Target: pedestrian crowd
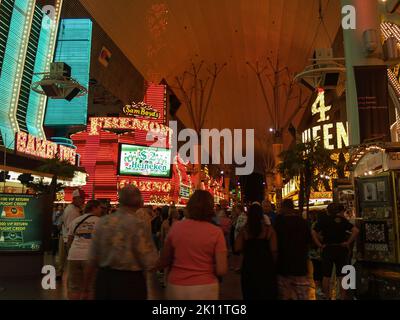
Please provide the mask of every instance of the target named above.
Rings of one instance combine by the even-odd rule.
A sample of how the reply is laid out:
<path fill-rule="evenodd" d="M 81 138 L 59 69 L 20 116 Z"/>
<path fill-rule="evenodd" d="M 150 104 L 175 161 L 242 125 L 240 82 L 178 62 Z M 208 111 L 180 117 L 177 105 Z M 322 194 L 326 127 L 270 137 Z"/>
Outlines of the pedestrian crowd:
<path fill-rule="evenodd" d="M 68 298 L 72 300 L 144 300 L 149 298 L 152 287 L 159 285 L 168 300 L 219 300 L 220 288 L 229 269 L 240 274 L 243 300 L 302 300 L 331 299 L 335 290 L 332 286 L 332 277 L 341 282 L 343 266 L 351 264 L 352 245 L 360 231 L 344 217 L 345 209 L 341 204 L 331 203 L 326 212 L 306 218 L 296 209 L 292 200 L 284 200 L 279 210 L 269 201 L 255 202 L 245 206 L 238 205 L 229 210 L 227 202 L 215 204 L 213 196 L 207 191 L 198 190 L 193 193 L 184 209 L 179 209 L 173 205 L 162 207 L 145 206 L 140 191 L 131 185 L 120 190 L 118 207 L 113 209 L 107 202 L 92 200 L 84 204 L 85 194 L 79 190 L 74 191 L 72 203 L 66 207 L 56 206 L 53 215 L 53 254 L 58 256 L 58 279 L 66 278 Z M 341 299 L 349 299 L 347 292 L 339 289 Z"/>

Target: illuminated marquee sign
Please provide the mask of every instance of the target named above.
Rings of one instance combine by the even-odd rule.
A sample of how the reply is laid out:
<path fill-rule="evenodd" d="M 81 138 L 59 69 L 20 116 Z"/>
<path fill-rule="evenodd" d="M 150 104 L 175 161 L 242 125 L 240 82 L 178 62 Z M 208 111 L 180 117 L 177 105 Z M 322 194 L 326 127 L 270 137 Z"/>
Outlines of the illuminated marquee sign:
<path fill-rule="evenodd" d="M 317 122 L 322 122 L 329 121 L 330 117 L 326 115 L 327 112 L 331 110 L 332 106 L 326 106 L 325 103 L 325 93 L 323 89 L 319 88 L 318 90 L 318 94 L 317 98 L 312 106 L 312 115 L 320 114 L 320 118 Z"/>
<path fill-rule="evenodd" d="M 15 148 L 18 153 L 29 155 L 40 158 L 47 159 L 52 159 L 58 157 L 62 161 L 67 161 L 72 165 L 76 165 L 76 150 L 62 145 L 59 145 L 53 142 L 47 140 L 43 140 L 31 135 L 24 132 L 17 132 L 15 142 L 16 144 Z"/>
<path fill-rule="evenodd" d="M 316 100 L 312 106 L 312 115 L 319 115 L 318 123 L 322 123 L 312 128 L 307 130 L 302 133 L 302 138 L 303 144 L 312 140 L 319 140 L 323 141 L 325 148 L 331 150 L 337 149 L 341 149 L 349 146 L 348 127 L 348 123 L 337 122 L 335 123 L 329 123 L 330 117 L 326 114 L 331 110 L 332 106 L 326 106 L 325 101 L 325 95 L 323 89 L 318 89 L 318 96 Z"/>
<path fill-rule="evenodd" d="M 123 180 L 119 182 L 119 189 L 123 188 L 128 185 L 132 185 L 136 187 L 142 192 L 153 192 L 168 193 L 172 190 L 172 186 L 170 182 L 145 181 L 131 180 Z"/>
<path fill-rule="evenodd" d="M 99 135 L 101 129 L 118 129 L 137 130 L 141 130 L 163 135 L 172 137 L 172 130 L 168 127 L 162 124 L 157 123 L 152 121 L 133 118 L 101 117 L 97 118 L 91 118 L 90 130 L 89 135 Z"/>
<path fill-rule="evenodd" d="M 160 112 L 156 111 L 152 106 L 142 102 L 138 103 L 132 103 L 131 105 L 127 105 L 123 108 L 123 112 L 128 116 L 131 116 L 144 118 L 156 120 L 160 119 Z"/>

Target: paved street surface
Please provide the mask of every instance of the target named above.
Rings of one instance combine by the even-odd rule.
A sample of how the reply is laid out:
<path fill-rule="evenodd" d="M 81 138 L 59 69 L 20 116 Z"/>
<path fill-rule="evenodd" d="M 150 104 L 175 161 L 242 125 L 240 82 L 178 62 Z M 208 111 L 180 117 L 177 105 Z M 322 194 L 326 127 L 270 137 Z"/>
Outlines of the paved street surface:
<path fill-rule="evenodd" d="M 64 278 L 62 282 L 57 282 L 57 290 L 43 290 L 41 286 L 41 279 L 23 278 L 17 278 L 1 279 L 0 277 L 0 300 L 67 300 L 66 285 L 66 279 Z M 240 275 L 232 270 L 230 270 L 228 274 L 224 278 L 221 285 L 221 300 L 241 300 Z M 150 291 L 150 299 L 162 299 L 164 290 L 159 287 L 153 285 Z M 237 267 L 238 261 L 233 261 L 231 260 L 231 266 L 233 262 L 235 262 Z"/>

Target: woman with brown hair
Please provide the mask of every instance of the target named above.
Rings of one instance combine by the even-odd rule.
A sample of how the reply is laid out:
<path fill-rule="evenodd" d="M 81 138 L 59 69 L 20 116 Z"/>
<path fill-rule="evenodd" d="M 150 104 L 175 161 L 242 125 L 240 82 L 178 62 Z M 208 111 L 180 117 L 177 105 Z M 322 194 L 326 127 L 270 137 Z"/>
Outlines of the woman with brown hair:
<path fill-rule="evenodd" d="M 214 203 L 213 198 L 209 192 L 205 191 L 197 190 L 190 199 L 187 206 L 187 217 L 185 220 L 175 223 L 171 229 L 166 239 L 161 262 L 161 268 L 169 268 L 170 272 L 168 276 L 167 297 L 170 300 L 218 300 L 219 296 L 219 286 L 218 277 L 226 274 L 228 268 L 227 255 L 227 250 L 223 232 L 219 227 L 215 226 L 210 223 L 211 219 L 214 215 Z"/>

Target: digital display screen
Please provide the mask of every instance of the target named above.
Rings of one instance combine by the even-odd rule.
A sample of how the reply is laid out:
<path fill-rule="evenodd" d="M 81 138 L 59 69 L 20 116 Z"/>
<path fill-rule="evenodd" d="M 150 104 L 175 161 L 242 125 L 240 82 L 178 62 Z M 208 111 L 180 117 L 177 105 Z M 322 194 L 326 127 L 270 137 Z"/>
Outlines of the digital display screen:
<path fill-rule="evenodd" d="M 42 226 L 43 204 L 42 200 L 33 196 L 24 195 L 0 194 L 0 251 L 26 251 L 37 252 L 42 249 Z"/>
<path fill-rule="evenodd" d="M 121 144 L 120 147 L 119 170 L 119 175 L 142 176 L 166 178 L 170 178 L 171 174 L 171 150 L 167 149 L 125 144 Z"/>
<path fill-rule="evenodd" d="M 190 198 L 190 188 L 186 186 L 181 185 L 180 190 L 180 196 L 183 198 Z"/>

